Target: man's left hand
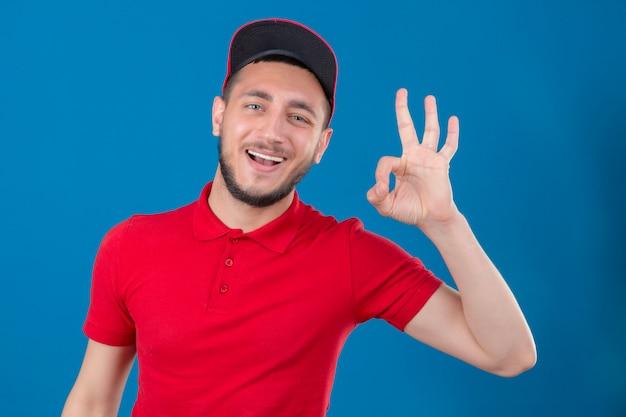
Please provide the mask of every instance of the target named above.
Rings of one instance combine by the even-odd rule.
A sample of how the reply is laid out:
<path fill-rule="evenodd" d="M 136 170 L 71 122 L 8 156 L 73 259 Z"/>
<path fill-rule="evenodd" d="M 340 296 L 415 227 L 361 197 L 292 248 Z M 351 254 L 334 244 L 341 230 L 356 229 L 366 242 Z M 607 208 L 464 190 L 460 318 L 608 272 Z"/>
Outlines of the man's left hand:
<path fill-rule="evenodd" d="M 376 184 L 367 192 L 367 198 L 380 214 L 405 223 L 416 225 L 422 228 L 433 222 L 445 222 L 453 218 L 458 212 L 453 200 L 449 174 L 450 162 L 458 147 L 459 123 L 457 116 L 451 116 L 448 122 L 447 135 L 444 145 L 438 150 L 440 131 L 435 96 L 427 96 L 424 101 L 425 113 L 425 126 L 423 138 L 420 144 L 408 107 L 408 93 L 406 89 L 399 89 L 396 95 L 396 118 L 402 146 L 402 157 L 383 156 L 379 161 L 375 174 Z M 394 189 L 389 191 L 390 174 L 395 176 L 396 180 Z"/>

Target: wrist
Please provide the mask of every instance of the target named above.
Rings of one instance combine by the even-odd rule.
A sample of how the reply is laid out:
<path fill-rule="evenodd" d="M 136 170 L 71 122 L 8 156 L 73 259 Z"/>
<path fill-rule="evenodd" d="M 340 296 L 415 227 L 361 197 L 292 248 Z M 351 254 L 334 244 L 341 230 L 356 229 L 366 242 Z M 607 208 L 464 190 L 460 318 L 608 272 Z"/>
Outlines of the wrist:
<path fill-rule="evenodd" d="M 464 231 L 469 230 L 469 225 L 463 214 L 454 206 L 452 213 L 444 218 L 434 219 L 425 222 L 421 224 L 417 225 L 420 229 L 427 237 L 434 242 L 440 239 L 448 239 Z"/>

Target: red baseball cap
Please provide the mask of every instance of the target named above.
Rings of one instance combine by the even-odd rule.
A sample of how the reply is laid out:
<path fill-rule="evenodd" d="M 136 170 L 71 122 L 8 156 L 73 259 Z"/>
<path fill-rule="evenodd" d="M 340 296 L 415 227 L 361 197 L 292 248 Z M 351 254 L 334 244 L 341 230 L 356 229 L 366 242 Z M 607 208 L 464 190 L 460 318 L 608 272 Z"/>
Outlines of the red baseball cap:
<path fill-rule="evenodd" d="M 272 55 L 281 55 L 297 60 L 314 74 L 318 80 L 330 104 L 329 122 L 334 111 L 335 95 L 337 75 L 337 63 L 335 54 L 329 44 L 319 35 L 309 28 L 299 23 L 284 19 L 272 18 L 253 21 L 241 26 L 234 34 L 230 44 L 226 77 L 223 85 L 224 89 L 230 77 L 239 70 L 255 60 Z"/>

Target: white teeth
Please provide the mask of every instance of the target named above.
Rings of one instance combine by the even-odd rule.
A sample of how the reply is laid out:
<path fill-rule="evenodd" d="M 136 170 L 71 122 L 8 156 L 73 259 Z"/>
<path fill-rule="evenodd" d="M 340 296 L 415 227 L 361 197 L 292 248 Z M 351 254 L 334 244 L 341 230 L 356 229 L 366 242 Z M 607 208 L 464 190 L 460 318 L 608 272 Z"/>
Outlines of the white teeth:
<path fill-rule="evenodd" d="M 272 161 L 278 163 L 282 162 L 285 159 L 279 157 L 271 156 L 256 152 L 249 150 L 248 149 L 248 153 L 253 156 Z"/>

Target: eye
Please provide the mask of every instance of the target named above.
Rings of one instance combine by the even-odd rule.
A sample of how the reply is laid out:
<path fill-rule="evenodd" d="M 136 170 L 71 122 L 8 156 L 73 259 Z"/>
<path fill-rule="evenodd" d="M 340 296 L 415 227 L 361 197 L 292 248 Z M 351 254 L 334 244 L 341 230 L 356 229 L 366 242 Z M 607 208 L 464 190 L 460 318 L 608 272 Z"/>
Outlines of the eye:
<path fill-rule="evenodd" d="M 306 118 L 301 115 L 295 114 L 293 115 L 291 115 L 290 118 L 294 121 L 298 123 L 301 123 L 310 124 L 310 121 Z"/>
<path fill-rule="evenodd" d="M 251 110 L 261 110 L 262 108 L 259 104 L 251 103 L 249 104 L 247 104 L 246 107 L 247 108 Z"/>

